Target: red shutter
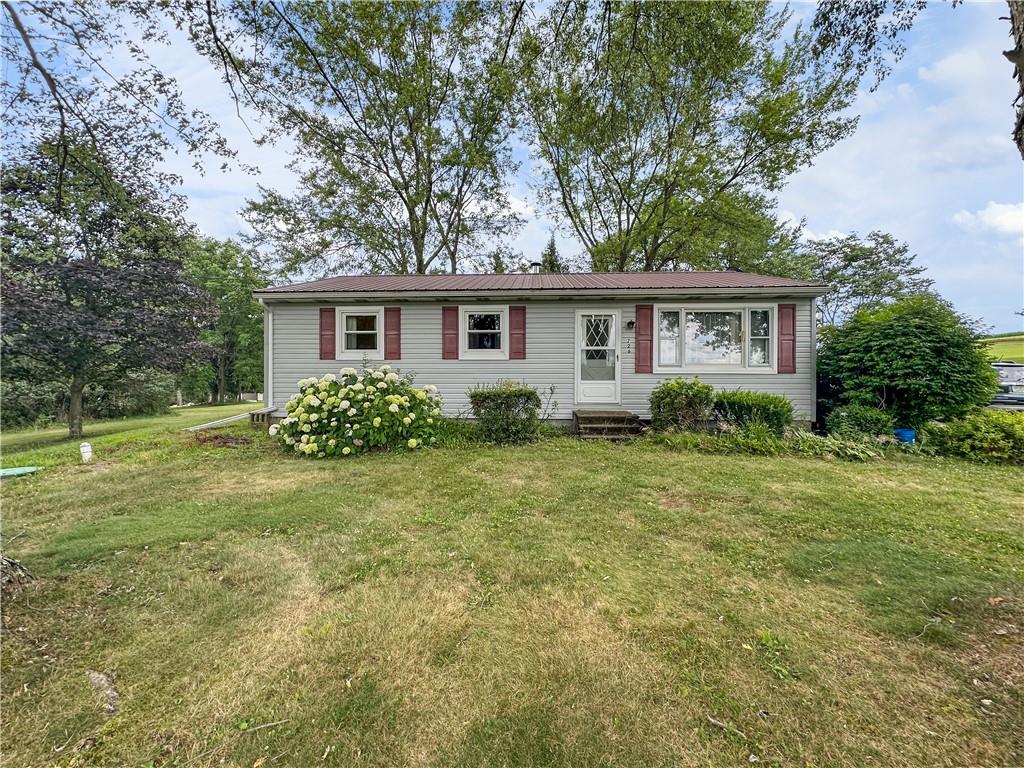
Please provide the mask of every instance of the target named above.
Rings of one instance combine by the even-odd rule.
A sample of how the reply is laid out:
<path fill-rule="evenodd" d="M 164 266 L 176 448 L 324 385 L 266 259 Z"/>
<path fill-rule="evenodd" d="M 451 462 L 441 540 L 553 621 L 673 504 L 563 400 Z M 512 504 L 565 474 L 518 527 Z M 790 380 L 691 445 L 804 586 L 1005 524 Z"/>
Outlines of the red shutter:
<path fill-rule="evenodd" d="M 386 307 L 384 310 L 384 359 L 393 360 L 401 359 L 401 307 Z"/>
<path fill-rule="evenodd" d="M 509 359 L 526 359 L 526 306 L 509 306 Z"/>
<path fill-rule="evenodd" d="M 336 341 L 335 308 L 321 308 L 319 312 L 319 356 L 321 360 L 334 360 L 336 357 Z"/>
<path fill-rule="evenodd" d="M 442 306 L 442 359 L 459 359 L 459 341 L 458 334 L 459 318 L 458 316 L 459 310 L 457 306 Z"/>
<path fill-rule="evenodd" d="M 777 369 L 778 373 L 787 373 L 791 374 L 796 372 L 795 357 L 796 336 L 795 331 L 795 304 L 778 304 L 778 364 Z"/>
<path fill-rule="evenodd" d="M 636 313 L 635 324 L 635 373 L 651 373 L 653 369 L 652 365 L 653 357 L 653 305 L 647 304 L 638 304 L 635 308 Z"/>

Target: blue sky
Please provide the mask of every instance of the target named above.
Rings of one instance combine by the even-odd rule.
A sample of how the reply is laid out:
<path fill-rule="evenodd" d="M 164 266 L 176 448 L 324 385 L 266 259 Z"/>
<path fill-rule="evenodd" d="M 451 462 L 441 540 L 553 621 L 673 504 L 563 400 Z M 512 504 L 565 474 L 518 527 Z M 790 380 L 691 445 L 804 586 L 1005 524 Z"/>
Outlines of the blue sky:
<path fill-rule="evenodd" d="M 819 156 L 814 165 L 795 175 L 779 195 L 779 210 L 787 217 L 804 221 L 812 237 L 880 229 L 908 242 L 935 282 L 937 290 L 962 312 L 981 319 L 996 331 L 1022 330 L 1024 319 L 1013 314 L 1024 306 L 1024 164 L 1009 137 L 1015 92 L 1012 68 L 1000 52 L 1010 46 L 1004 2 L 966 4 L 955 8 L 943 3 L 930 4 L 906 38 L 907 53 L 878 90 L 862 92 L 853 109 L 862 117 L 856 134 Z M 235 237 L 243 226 L 238 212 L 260 183 L 286 192 L 294 186 L 286 146 L 256 148 L 211 65 L 192 53 L 185 44 L 153 55 L 179 79 L 189 103 L 204 108 L 218 119 L 243 160 L 261 168 L 257 178 L 235 170 L 198 176 L 184 156 L 170 161 L 184 180 L 183 191 L 189 202 L 189 216 L 205 233 L 217 237 Z M 523 164 L 512 188 L 513 204 L 528 221 L 511 245 L 529 257 L 539 254 L 550 232 L 555 230 L 560 250 L 567 255 L 581 252 L 579 243 L 538 209 L 532 187 L 536 179 L 525 146 L 514 148 Z M 796 17 L 814 12 L 810 4 L 795 4 Z"/>

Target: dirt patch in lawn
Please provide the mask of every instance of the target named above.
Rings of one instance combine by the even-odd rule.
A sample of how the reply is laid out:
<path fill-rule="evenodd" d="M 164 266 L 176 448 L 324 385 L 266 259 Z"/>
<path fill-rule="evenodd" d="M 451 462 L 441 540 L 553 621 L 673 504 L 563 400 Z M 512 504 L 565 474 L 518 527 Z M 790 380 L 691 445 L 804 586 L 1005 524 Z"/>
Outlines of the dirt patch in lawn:
<path fill-rule="evenodd" d="M 247 446 L 252 444 L 252 438 L 241 435 L 227 434 L 215 432 L 198 432 L 195 436 L 198 444 L 205 447 L 240 447 Z"/>

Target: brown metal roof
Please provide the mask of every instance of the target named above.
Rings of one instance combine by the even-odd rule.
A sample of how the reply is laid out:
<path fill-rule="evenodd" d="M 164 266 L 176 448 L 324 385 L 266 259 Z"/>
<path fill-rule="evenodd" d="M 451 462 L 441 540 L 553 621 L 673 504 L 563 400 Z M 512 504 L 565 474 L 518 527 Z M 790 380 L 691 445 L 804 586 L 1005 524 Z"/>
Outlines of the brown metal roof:
<path fill-rule="evenodd" d="M 296 284 L 275 286 L 256 293 L 262 294 L 285 293 L 330 293 L 447 292 L 470 291 L 479 292 L 538 291 L 659 290 L 799 288 L 824 288 L 822 283 L 736 271 L 702 272 L 685 272 L 477 274 L 383 275 L 340 276 Z"/>

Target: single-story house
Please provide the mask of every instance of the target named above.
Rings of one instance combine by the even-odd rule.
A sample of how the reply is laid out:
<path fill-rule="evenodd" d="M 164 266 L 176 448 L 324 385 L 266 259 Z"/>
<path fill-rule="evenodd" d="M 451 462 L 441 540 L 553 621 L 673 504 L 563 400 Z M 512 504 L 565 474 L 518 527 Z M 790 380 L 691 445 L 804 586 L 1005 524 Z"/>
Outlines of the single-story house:
<path fill-rule="evenodd" d="M 462 274 L 342 276 L 256 291 L 265 311 L 265 403 L 279 416 L 300 379 L 336 371 L 341 367 L 388 363 L 398 371 L 414 373 L 417 384 L 438 386 L 448 415 L 468 414 L 467 390 L 477 384 L 509 379 L 526 382 L 545 394 L 553 390 L 553 418 L 568 421 L 576 410 L 616 408 L 649 418 L 649 394 L 662 379 L 696 375 L 718 389 L 747 389 L 781 394 L 792 400 L 796 419 L 810 421 L 815 419 L 815 301 L 827 289 L 823 284 L 735 271 L 718 272 Z"/>

